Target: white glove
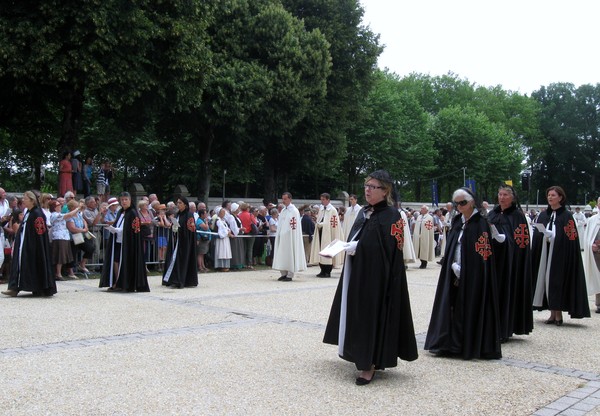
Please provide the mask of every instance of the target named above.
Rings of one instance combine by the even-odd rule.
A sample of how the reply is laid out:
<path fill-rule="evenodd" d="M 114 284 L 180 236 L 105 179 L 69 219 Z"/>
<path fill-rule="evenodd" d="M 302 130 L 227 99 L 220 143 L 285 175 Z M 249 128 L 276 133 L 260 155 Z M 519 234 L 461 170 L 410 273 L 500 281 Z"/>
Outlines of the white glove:
<path fill-rule="evenodd" d="M 353 241 L 346 243 L 344 247 L 344 251 L 349 255 L 354 255 L 356 251 L 356 246 L 357 248 L 358 241 Z"/>
<path fill-rule="evenodd" d="M 545 237 L 549 239 L 551 241 L 553 241 L 555 237 L 555 230 L 554 228 L 551 230 L 547 230 L 547 229 L 543 232 Z"/>
<path fill-rule="evenodd" d="M 498 234 L 493 237 L 493 238 L 500 243 L 502 243 L 504 242 L 506 238 L 505 234 Z"/>
<path fill-rule="evenodd" d="M 461 266 L 461 265 L 455 262 L 454 262 L 451 267 L 454 273 L 457 278 L 460 278 Z"/>

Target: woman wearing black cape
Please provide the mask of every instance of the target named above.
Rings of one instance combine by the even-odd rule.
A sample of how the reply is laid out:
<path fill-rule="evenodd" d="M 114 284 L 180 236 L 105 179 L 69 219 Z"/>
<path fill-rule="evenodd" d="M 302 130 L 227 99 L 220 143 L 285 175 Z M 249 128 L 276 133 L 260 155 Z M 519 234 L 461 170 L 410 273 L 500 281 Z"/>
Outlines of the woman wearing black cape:
<path fill-rule="evenodd" d="M 198 286 L 198 274 L 196 256 L 196 229 L 194 216 L 189 210 L 189 202 L 185 197 L 181 196 L 177 200 L 178 213 L 176 215 L 173 226 L 170 233 L 165 262 L 165 269 L 163 275 L 163 285 L 171 286 L 175 288 L 194 287 Z"/>
<path fill-rule="evenodd" d="M 132 206 L 131 195 L 127 192 L 122 192 L 119 198 L 121 208 L 118 212 L 113 226 L 107 227 L 111 233 L 106 246 L 104 262 L 99 287 L 108 287 L 109 292 L 119 292 L 123 291 L 132 292 L 150 292 L 148 283 L 143 248 L 143 242 L 141 234 L 141 224 L 137 210 Z"/>
<path fill-rule="evenodd" d="M 403 254 L 404 237 L 404 224 L 392 198 L 393 182 L 388 172 L 380 170 L 372 173 L 365 179 L 365 197 L 368 203 L 358 214 L 348 237 L 344 266 L 332 306 L 324 337 L 324 343 L 338 345 L 338 353 L 340 357 L 355 364 L 360 373 L 355 382 L 359 385 L 369 384 L 375 376 L 375 371 L 396 366 L 398 357 L 409 362 L 417 359 L 418 355 L 410 304 Z"/>
<path fill-rule="evenodd" d="M 425 349 L 439 356 L 458 355 L 464 359 L 481 358 L 497 359 L 501 358 L 498 294 L 491 240 L 492 236 L 488 222 L 481 214 L 481 208 L 477 202 L 474 194 L 467 188 L 460 188 L 453 193 L 453 203 L 459 214 L 453 218 L 451 227 L 447 235 L 447 241 L 425 345 Z"/>
<path fill-rule="evenodd" d="M 573 215 L 565 208 L 566 202 L 566 194 L 560 186 L 552 186 L 546 190 L 548 204 L 548 208 L 541 212 L 536 222 L 545 226 L 540 229 L 534 228 L 532 255 L 534 290 L 533 307 L 538 310 L 550 309 L 550 317 L 544 323 L 560 326 L 563 324 L 563 311 L 567 311 L 572 318 L 577 319 L 590 317 L 589 303 L 587 293 L 584 269 L 580 248 L 579 237 Z"/>
<path fill-rule="evenodd" d="M 38 199 L 32 191 L 26 191 L 23 195 L 23 203 L 27 210 L 15 238 L 11 264 L 10 277 L 7 291 L 0 292 L 6 296 L 15 297 L 21 291 L 33 292 L 33 296 L 51 296 L 57 293 L 55 278 L 52 270 L 51 261 L 52 254 L 50 249 L 46 219 L 39 205 Z"/>
<path fill-rule="evenodd" d="M 531 259 L 529 227 L 524 214 L 518 202 L 516 193 L 513 187 L 502 183 L 498 190 L 498 204 L 488 215 L 488 221 L 496 227 L 499 233 L 503 238 L 492 239 L 496 270 L 499 292 L 500 333 L 502 343 L 514 334 L 521 335 L 529 334 L 533 329 L 533 325 Z"/>

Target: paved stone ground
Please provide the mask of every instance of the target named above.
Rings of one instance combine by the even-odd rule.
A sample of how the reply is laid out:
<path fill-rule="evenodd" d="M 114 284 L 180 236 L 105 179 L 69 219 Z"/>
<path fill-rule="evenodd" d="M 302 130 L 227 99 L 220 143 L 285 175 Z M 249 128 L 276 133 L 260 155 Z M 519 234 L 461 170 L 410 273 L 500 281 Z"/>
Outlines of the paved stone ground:
<path fill-rule="evenodd" d="M 158 275 L 150 278 L 152 292 L 143 294 L 107 293 L 97 288 L 98 279 L 58 282 L 59 294 L 46 300 L 25 295 L 0 299 L 3 329 L 0 341 L 0 382 L 3 390 L 0 414 L 11 415 L 146 415 L 150 414 L 307 415 L 357 414 L 432 415 L 600 415 L 600 314 L 584 320 L 566 320 L 562 328 L 543 324 L 548 312 L 536 313 L 534 334 L 515 337 L 503 346 L 503 359 L 490 361 L 437 358 L 422 349 L 440 267 L 434 264 L 422 271 L 411 265 L 408 275 L 417 338 L 421 349 L 419 359 L 411 363 L 399 362 L 398 367 L 379 372 L 370 386 L 354 386 L 355 366 L 338 358 L 336 348 L 321 342 L 339 271 L 330 279 L 317 279 L 314 267 L 288 283 L 275 281 L 279 272 L 268 270 L 201 274 L 198 288 L 178 290 L 162 287 Z"/>

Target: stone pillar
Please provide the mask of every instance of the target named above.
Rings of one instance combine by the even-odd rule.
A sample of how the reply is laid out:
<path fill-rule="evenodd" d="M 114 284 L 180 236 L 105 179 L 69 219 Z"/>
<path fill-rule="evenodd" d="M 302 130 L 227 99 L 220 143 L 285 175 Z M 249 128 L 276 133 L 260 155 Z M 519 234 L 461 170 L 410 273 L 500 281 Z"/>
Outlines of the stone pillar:
<path fill-rule="evenodd" d="M 182 196 L 187 198 L 191 195 L 190 194 L 186 186 L 181 184 L 180 184 L 176 186 L 173 193 L 175 197 L 180 196 Z"/>
<path fill-rule="evenodd" d="M 129 187 L 128 191 L 131 195 L 132 202 L 132 206 L 137 207 L 137 203 L 141 198 L 141 197 L 146 195 L 146 192 L 142 184 L 138 183 L 132 183 Z"/>

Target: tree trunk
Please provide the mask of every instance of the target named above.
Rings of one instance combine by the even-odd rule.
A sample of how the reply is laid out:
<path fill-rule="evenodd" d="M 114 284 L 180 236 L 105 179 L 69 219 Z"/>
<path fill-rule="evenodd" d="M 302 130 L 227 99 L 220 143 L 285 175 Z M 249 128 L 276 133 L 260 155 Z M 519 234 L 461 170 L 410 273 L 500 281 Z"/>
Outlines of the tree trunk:
<path fill-rule="evenodd" d="M 62 126 L 62 133 L 58 145 L 58 153 L 60 157 L 65 150 L 73 151 L 79 142 L 78 136 L 83 109 L 85 88 L 85 83 L 83 78 L 76 77 L 63 91 L 63 102 L 64 104 Z"/>

